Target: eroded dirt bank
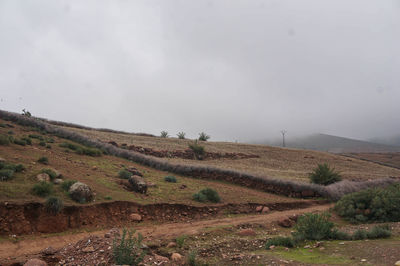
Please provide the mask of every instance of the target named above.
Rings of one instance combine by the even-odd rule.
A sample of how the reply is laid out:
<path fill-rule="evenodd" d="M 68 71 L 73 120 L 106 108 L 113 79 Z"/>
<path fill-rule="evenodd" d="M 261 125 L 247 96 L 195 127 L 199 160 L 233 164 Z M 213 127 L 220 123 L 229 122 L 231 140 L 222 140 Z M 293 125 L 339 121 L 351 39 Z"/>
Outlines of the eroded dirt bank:
<path fill-rule="evenodd" d="M 118 226 L 137 221 L 138 217 L 143 221 L 176 222 L 181 221 L 181 222 L 221 216 L 228 214 L 247 214 L 256 213 L 259 206 L 267 206 L 271 210 L 285 210 L 303 208 L 318 204 L 325 203 L 326 201 L 301 200 L 294 202 L 277 203 L 261 205 L 257 203 L 212 205 L 200 207 L 180 204 L 158 204 L 140 205 L 132 202 L 118 201 L 106 203 L 76 206 L 66 206 L 59 214 L 55 215 L 47 212 L 42 203 L 28 203 L 24 204 L 4 203 L 0 203 L 0 235 L 9 235 L 14 234 L 18 235 L 40 233 L 52 233 L 61 232 L 72 229 L 82 228 L 101 227 Z"/>

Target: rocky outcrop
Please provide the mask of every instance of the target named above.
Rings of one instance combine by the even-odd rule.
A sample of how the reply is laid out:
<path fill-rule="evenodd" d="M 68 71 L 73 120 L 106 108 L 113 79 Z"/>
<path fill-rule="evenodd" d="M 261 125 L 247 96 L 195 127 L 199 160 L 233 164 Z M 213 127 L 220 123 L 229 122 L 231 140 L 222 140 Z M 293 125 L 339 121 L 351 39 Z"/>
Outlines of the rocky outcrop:
<path fill-rule="evenodd" d="M 80 182 L 76 182 L 70 187 L 69 192 L 71 198 L 76 201 L 82 203 L 89 202 L 93 200 L 94 196 L 94 194 L 92 190 L 89 186 L 85 184 Z"/>
<path fill-rule="evenodd" d="M 130 185 L 133 191 L 138 192 L 144 194 L 148 193 L 147 192 L 147 184 L 143 178 L 139 176 L 135 175 L 128 179 Z"/>

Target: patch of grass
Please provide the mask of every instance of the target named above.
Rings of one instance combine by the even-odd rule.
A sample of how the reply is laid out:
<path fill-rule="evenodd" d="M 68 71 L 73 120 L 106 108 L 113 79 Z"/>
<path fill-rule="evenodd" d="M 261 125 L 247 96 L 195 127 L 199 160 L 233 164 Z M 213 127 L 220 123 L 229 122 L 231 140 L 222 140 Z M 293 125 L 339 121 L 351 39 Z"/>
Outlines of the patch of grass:
<path fill-rule="evenodd" d="M 86 155 L 94 157 L 98 157 L 102 155 L 102 151 L 96 148 L 86 147 L 71 143 L 67 142 L 63 143 L 62 143 L 58 146 L 65 148 L 67 148 L 74 151 L 78 154 L 82 155 Z"/>
<path fill-rule="evenodd" d="M 317 168 L 315 168 L 313 172 L 309 174 L 309 176 L 311 183 L 319 184 L 324 185 L 328 185 L 343 180 L 338 172 L 336 172 L 334 168 L 330 168 L 328 164 L 324 163 L 326 164 L 318 164 Z"/>
<path fill-rule="evenodd" d="M 32 139 L 28 137 L 22 137 L 21 140 L 26 142 L 27 145 L 32 145 Z"/>
<path fill-rule="evenodd" d="M 0 181 L 5 181 L 9 180 L 13 177 L 14 173 L 14 171 L 10 169 L 1 169 L 0 172 Z"/>
<path fill-rule="evenodd" d="M 45 207 L 47 212 L 52 214 L 56 214 L 60 213 L 64 205 L 62 200 L 56 197 L 50 197 L 46 200 L 45 204 Z"/>
<path fill-rule="evenodd" d="M 124 179 L 130 179 L 128 178 L 132 177 L 132 173 L 131 173 L 128 171 L 124 169 L 120 171 L 119 170 L 118 176 L 119 178 Z"/>
<path fill-rule="evenodd" d="M 49 144 L 47 144 L 46 147 L 47 149 L 51 149 L 53 147 Z"/>
<path fill-rule="evenodd" d="M 29 137 L 34 139 L 38 139 L 39 140 L 44 141 L 44 137 L 40 135 L 32 134 L 30 134 Z"/>
<path fill-rule="evenodd" d="M 209 202 L 217 203 L 221 201 L 221 199 L 218 193 L 218 192 L 213 189 L 209 188 L 206 188 L 193 195 L 193 199 L 200 202 L 211 201 Z"/>
<path fill-rule="evenodd" d="M 284 237 L 278 236 L 280 237 L 275 237 L 271 239 L 268 240 L 265 245 L 266 249 L 269 249 L 271 245 L 276 246 L 281 246 L 291 248 L 295 246 L 295 241 L 290 237 Z"/>
<path fill-rule="evenodd" d="M 164 180 L 165 182 L 176 183 L 177 181 L 176 177 L 172 176 L 167 176 L 163 178 L 165 179 Z"/>
<path fill-rule="evenodd" d="M 281 257 L 287 260 L 291 260 L 307 264 L 331 264 L 336 265 L 340 264 L 345 265 L 352 265 L 354 261 L 341 256 L 332 255 L 330 254 L 324 253 L 316 249 L 312 250 L 314 251 L 310 253 L 309 249 L 299 248 L 294 249 L 290 249 L 289 251 L 280 250 L 278 249 L 273 251 L 274 254 L 278 254 Z"/>
<path fill-rule="evenodd" d="M 124 228 L 120 239 L 116 237 L 113 241 L 113 255 L 115 263 L 119 265 L 137 265 L 143 260 L 146 253 L 142 249 L 142 243 L 143 237 L 139 232 L 137 237 L 133 235 L 135 234 L 135 230 L 129 230 Z"/>
<path fill-rule="evenodd" d="M 52 194 L 53 192 L 53 185 L 50 183 L 43 181 L 41 181 L 41 182 L 34 185 L 32 189 L 32 193 L 37 196 L 42 197 L 46 197 Z"/>
<path fill-rule="evenodd" d="M 38 162 L 46 165 L 49 164 L 49 161 L 47 157 L 40 157 L 38 160 Z"/>
<path fill-rule="evenodd" d="M 104 199 L 107 200 L 112 200 L 112 197 L 110 196 L 105 196 Z"/>
<path fill-rule="evenodd" d="M 15 172 L 21 172 L 26 169 L 24 165 L 20 164 L 15 164 L 4 162 L 0 162 L 0 169 L 6 169 L 13 170 Z"/>
<path fill-rule="evenodd" d="M 187 237 L 186 235 L 181 235 L 177 237 L 176 240 L 177 247 L 182 248 L 184 245 L 185 241 Z"/>
<path fill-rule="evenodd" d="M 76 180 L 65 180 L 61 183 L 61 187 L 64 191 L 68 192 L 70 188 L 73 184 L 77 182 Z"/>

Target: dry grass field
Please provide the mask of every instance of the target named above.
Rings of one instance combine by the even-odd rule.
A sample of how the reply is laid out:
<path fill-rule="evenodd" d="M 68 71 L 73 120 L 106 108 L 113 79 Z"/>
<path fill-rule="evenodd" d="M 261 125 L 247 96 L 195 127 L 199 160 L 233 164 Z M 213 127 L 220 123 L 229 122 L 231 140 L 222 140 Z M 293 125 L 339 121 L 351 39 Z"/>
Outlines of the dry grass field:
<path fill-rule="evenodd" d="M 394 153 L 390 152 L 392 153 L 351 153 L 343 154 L 346 156 L 367 161 L 374 162 L 384 165 L 400 169 L 400 153 L 398 152 Z"/>
<path fill-rule="evenodd" d="M 215 166 L 221 168 L 236 170 L 252 174 L 277 178 L 285 178 L 304 181 L 307 181 L 308 174 L 320 163 L 327 163 L 332 166 L 341 173 L 344 178 L 354 180 L 364 180 L 395 176 L 400 176 L 400 170 L 355 158 L 350 158 L 343 156 L 324 152 L 257 145 L 223 142 L 214 142 L 210 141 L 201 143 L 207 151 L 225 153 L 232 153 L 232 152 L 258 155 L 260 158 L 242 159 L 238 160 L 224 159 L 199 161 L 170 158 L 165 159 L 182 164 Z M 119 144 L 123 144 L 140 146 L 157 150 L 185 150 L 193 140 L 184 139 L 141 136 L 129 134 L 103 132 L 101 131 L 72 128 L 68 127 L 67 129 L 81 133 L 95 139 L 106 142 L 110 141 L 114 141 Z"/>

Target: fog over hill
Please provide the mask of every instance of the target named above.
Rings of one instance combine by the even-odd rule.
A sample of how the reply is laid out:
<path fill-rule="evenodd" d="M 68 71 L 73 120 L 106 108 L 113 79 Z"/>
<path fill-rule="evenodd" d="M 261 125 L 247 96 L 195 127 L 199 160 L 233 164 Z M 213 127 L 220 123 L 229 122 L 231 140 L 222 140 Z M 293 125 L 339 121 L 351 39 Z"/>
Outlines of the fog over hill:
<path fill-rule="evenodd" d="M 388 145 L 342 137 L 325 134 L 315 134 L 306 136 L 290 138 L 286 137 L 286 147 L 314 150 L 336 153 L 363 152 L 400 152 L 400 146 Z M 266 144 L 274 146 L 282 146 L 282 140 L 277 140 L 273 141 L 259 141 L 254 143 L 261 144 Z"/>

